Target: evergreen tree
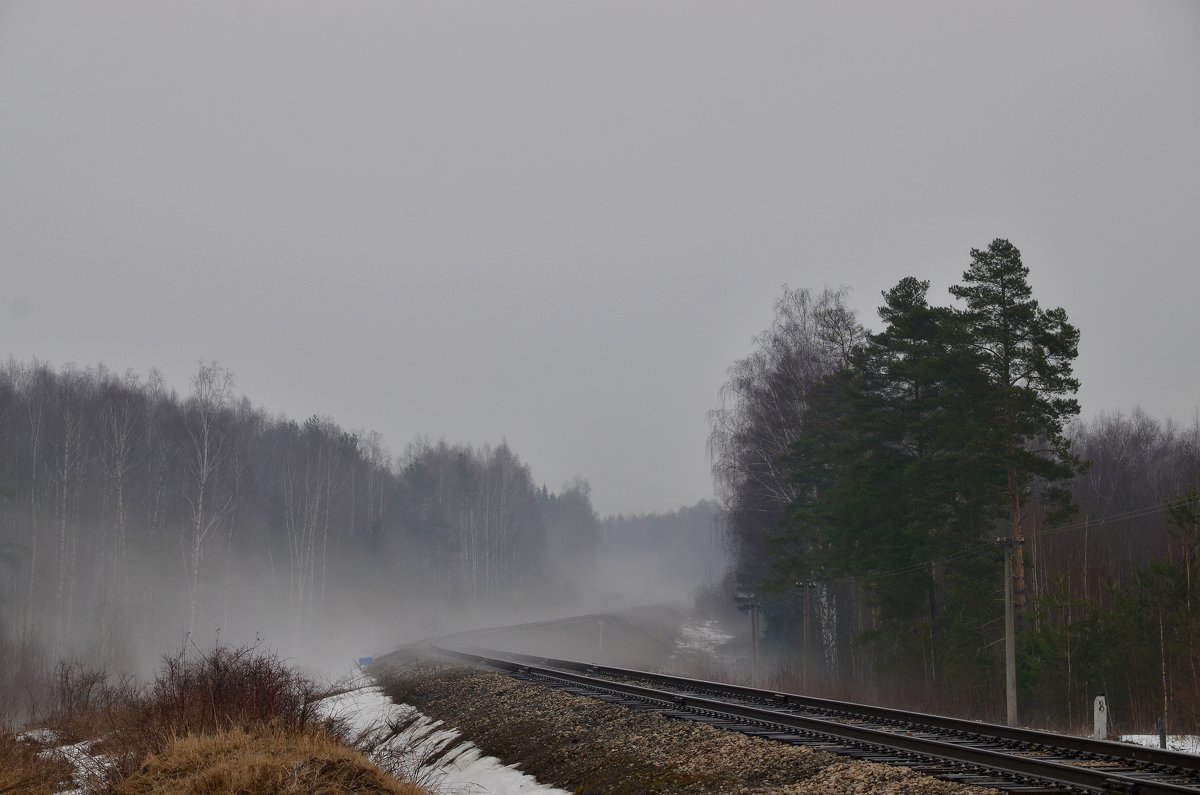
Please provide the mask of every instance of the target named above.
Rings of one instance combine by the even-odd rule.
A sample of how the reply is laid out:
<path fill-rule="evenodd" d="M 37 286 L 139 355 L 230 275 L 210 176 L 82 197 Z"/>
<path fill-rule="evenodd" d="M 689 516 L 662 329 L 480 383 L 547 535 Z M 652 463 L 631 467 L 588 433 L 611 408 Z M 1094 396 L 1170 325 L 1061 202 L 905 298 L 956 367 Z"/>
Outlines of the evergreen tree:
<path fill-rule="evenodd" d="M 1019 253 L 1008 241 L 996 240 L 986 252 L 972 251 L 973 264 L 952 294 L 967 301 L 964 311 L 929 305 L 928 282 L 908 276 L 884 294 L 879 313 L 884 327 L 853 350 L 846 367 L 811 390 L 801 436 L 790 448 L 795 498 L 785 539 L 781 583 L 812 579 L 828 582 L 848 575 L 863 583 L 874 616 L 867 634 L 890 665 L 923 666 L 928 684 L 948 676 L 974 681 L 990 666 L 982 651 L 989 644 L 978 632 L 995 611 L 997 551 L 988 542 L 995 520 L 1007 517 L 1017 549 L 1017 572 L 1022 572 L 1021 505 L 1036 484 L 1051 505 L 1068 502 L 1054 484 L 1079 469 L 1064 435 L 1064 423 L 1078 412 L 1071 369 L 1079 338 L 1062 309 L 1042 310 L 1033 298 Z M 1024 600 L 1023 578 L 1017 579 L 1018 600 Z M 959 661 L 962 671 L 946 670 Z"/>
<path fill-rule="evenodd" d="M 982 420 L 996 430 L 995 444 L 988 454 L 1004 468 L 1008 519 L 1013 547 L 1014 575 L 1014 601 L 1019 611 L 1025 605 L 1024 544 L 1021 504 L 1036 479 L 1048 485 L 1044 493 L 1051 503 L 1066 507 L 1066 493 L 1052 485 L 1072 476 L 1082 464 L 1070 451 L 1064 425 L 1080 411 L 1074 396 L 1080 383 L 1072 376 L 1072 365 L 1078 351 L 1079 333 L 1061 308 L 1043 310 L 1034 299 L 1018 249 L 1005 239 L 995 239 L 985 251 L 971 249 L 972 263 L 963 275 L 963 283 L 950 288 L 951 294 L 967 303 L 959 315 L 966 340 L 990 386 L 980 404 Z"/>
<path fill-rule="evenodd" d="M 885 293 L 879 313 L 886 326 L 853 353 L 848 369 L 829 378 L 815 392 L 804 424 L 808 431 L 793 447 L 794 482 L 800 495 L 794 506 L 789 539 L 789 577 L 821 580 L 850 575 L 870 584 L 867 597 L 879 619 L 871 631 L 876 646 L 893 663 L 924 664 L 931 684 L 937 673 L 935 662 L 952 649 L 959 658 L 981 646 L 974 637 L 959 643 L 961 625 L 980 625 L 976 609 L 986 610 L 988 579 L 980 576 L 993 562 L 994 552 L 980 543 L 995 511 L 1001 476 L 992 459 L 979 453 L 989 447 L 990 430 L 975 414 L 980 392 L 987 388 L 971 348 L 963 344 L 956 314 L 945 308 L 928 305 L 928 282 L 908 277 Z M 943 617 L 946 601 L 973 606 Z M 950 556 L 957 558 L 953 569 L 930 562 Z"/>

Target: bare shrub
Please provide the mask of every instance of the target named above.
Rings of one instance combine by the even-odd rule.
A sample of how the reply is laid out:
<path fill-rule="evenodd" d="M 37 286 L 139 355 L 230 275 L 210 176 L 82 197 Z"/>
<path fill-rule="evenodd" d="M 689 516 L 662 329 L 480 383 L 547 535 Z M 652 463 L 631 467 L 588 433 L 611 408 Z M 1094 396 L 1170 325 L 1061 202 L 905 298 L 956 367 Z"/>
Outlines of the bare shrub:
<path fill-rule="evenodd" d="M 112 682 L 105 672 L 90 668 L 81 663 L 60 661 L 51 678 L 51 708 L 45 724 L 56 731 L 63 742 L 77 742 L 101 736 L 123 721 L 141 695 L 141 689 L 131 678 L 124 677 Z"/>
<path fill-rule="evenodd" d="M 159 672 L 149 684 L 139 684 L 129 679 L 113 681 L 103 673 L 75 664 L 61 663 L 54 678 L 54 710 L 45 724 L 67 742 L 94 738 L 86 751 L 105 763 L 89 765 L 83 772 L 86 787 L 92 791 L 111 791 L 145 762 L 180 737 L 269 730 L 301 737 L 318 731 L 337 743 L 345 740 L 345 722 L 323 718 L 316 710 L 316 702 L 327 693 L 295 666 L 256 646 L 236 647 L 218 646 L 206 651 L 196 650 L 163 657 Z"/>
<path fill-rule="evenodd" d="M 147 683 L 114 678 L 78 663 L 60 663 L 53 673 L 49 715 L 43 724 L 58 744 L 67 743 L 53 762 L 60 779 L 70 783 L 72 772 L 64 757 L 74 763 L 74 784 L 81 792 L 118 794 L 196 793 L 236 791 L 260 793 L 397 793 L 415 795 L 425 790 L 387 779 L 398 761 L 383 754 L 383 746 L 405 727 L 389 725 L 369 742 L 365 736 L 354 736 L 344 718 L 324 716 L 316 704 L 330 693 L 292 664 L 257 646 L 218 646 L 165 656 L 154 679 Z M 386 765 L 373 764 L 361 752 L 378 751 Z M 16 789 L 11 792 L 50 793 L 53 789 Z M 0 795 L 10 792 L 0 783 Z"/>
<path fill-rule="evenodd" d="M 238 727 L 247 729 L 270 724 L 285 729 L 301 732 L 321 722 L 313 704 L 326 693 L 295 666 L 256 646 L 232 648 L 220 647 L 192 656 L 181 654 L 163 659 L 162 667 L 139 708 L 139 715 L 148 733 L 164 739 L 172 735 L 223 731 Z"/>
<path fill-rule="evenodd" d="M 273 730 L 301 735 L 317 729 L 340 741 L 345 733 L 342 723 L 322 719 L 314 705 L 325 692 L 294 665 L 257 646 L 230 647 L 219 646 L 209 650 L 164 657 L 159 672 L 153 682 L 134 700 L 129 715 L 102 745 L 113 756 L 115 773 L 123 777 L 134 771 L 148 755 L 157 753 L 177 737 L 228 732 L 232 730 L 255 731 L 269 727 Z"/>

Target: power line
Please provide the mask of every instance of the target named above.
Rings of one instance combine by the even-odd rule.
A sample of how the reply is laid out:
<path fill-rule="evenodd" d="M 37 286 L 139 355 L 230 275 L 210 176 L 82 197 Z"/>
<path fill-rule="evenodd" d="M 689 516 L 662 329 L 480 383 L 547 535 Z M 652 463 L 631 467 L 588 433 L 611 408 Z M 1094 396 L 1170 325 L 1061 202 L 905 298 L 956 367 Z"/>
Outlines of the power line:
<path fill-rule="evenodd" d="M 1197 499 L 1189 496 L 1151 506 L 1146 506 L 1130 510 L 1126 512 L 1096 519 L 1086 519 L 1080 522 L 1052 527 L 1032 534 L 1033 536 L 1038 537 L 1057 534 L 1066 531 L 1103 525 L 1133 519 L 1164 512 L 1192 503 Z"/>

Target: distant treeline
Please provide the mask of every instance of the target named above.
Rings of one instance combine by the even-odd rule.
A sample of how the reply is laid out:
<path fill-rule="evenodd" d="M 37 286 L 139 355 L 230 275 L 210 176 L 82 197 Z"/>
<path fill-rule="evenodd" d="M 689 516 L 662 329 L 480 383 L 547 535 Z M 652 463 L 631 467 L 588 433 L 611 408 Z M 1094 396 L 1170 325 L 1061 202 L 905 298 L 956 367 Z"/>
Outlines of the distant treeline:
<path fill-rule="evenodd" d="M 563 566 L 586 568 L 594 557 L 598 525 L 585 482 L 577 481 L 555 494 L 535 484 L 529 469 L 506 445 L 478 448 L 420 441 L 395 460 L 374 433 L 351 432 L 318 415 L 301 422 L 269 415 L 234 393 L 231 375 L 215 364 L 201 364 L 186 395 L 178 396 L 153 372 L 148 376 L 10 362 L 0 370 L 0 641 L 40 643 L 53 655 L 80 650 L 101 664 L 121 666 L 135 647 L 153 655 L 178 646 L 187 630 L 209 640 L 219 627 L 229 638 L 270 628 L 269 642 L 319 643 L 333 649 L 356 628 L 372 627 L 371 637 L 397 641 L 395 627 L 436 631 L 442 618 L 460 609 L 514 610 L 534 600 L 568 595 Z"/>
<path fill-rule="evenodd" d="M 719 582 L 729 566 L 727 534 L 717 503 L 704 499 L 694 505 L 667 512 L 609 516 L 602 520 L 597 548 L 597 578 L 609 588 L 625 595 L 628 604 L 643 604 L 679 600 L 684 597 L 694 597 L 700 587 Z"/>
<path fill-rule="evenodd" d="M 974 250 L 962 283 L 950 289 L 960 305 L 938 306 L 927 300 L 928 282 L 909 277 L 884 293 L 879 332 L 865 330 L 846 303 L 844 290 L 785 290 L 771 327 L 758 338 L 751 354 L 733 365 L 712 422 L 711 448 L 736 560 L 729 588 L 764 610 L 768 643 L 787 661 L 807 657 L 828 690 L 996 718 L 1003 716 L 1003 538 L 1015 550 L 1022 719 L 1063 725 L 1083 722 L 1092 695 L 1107 692 L 1117 720 L 1149 726 L 1167 704 L 1172 724 L 1200 722 L 1200 603 L 1193 608 L 1200 577 L 1196 489 L 1200 484 L 1200 421 L 1185 427 L 1154 421 L 1139 410 L 1079 421 L 1072 366 L 1080 336 L 1061 309 L 1042 309 L 1033 297 L 1019 253 L 1008 241 L 996 240 L 985 250 Z M 806 647 L 803 630 L 806 603 L 810 625 Z"/>

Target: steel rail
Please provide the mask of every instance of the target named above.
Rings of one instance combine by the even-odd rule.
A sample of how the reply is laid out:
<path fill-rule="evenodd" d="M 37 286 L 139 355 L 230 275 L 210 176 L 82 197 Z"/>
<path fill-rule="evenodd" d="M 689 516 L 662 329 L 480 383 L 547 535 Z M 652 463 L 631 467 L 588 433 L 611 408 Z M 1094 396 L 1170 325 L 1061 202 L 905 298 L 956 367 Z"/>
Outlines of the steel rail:
<path fill-rule="evenodd" d="M 679 710 L 724 717 L 809 736 L 826 737 L 872 748 L 897 751 L 920 758 L 943 760 L 1022 781 L 1035 781 L 1085 792 L 1149 795 L 1200 794 L 1200 787 L 1142 777 L 1151 775 L 1192 774 L 1200 771 L 1200 758 L 1193 755 L 926 714 L 634 670 L 482 648 L 472 641 L 495 633 L 551 625 L 563 619 L 525 624 L 500 630 L 478 630 L 437 639 L 432 647 L 443 654 L 513 673 L 531 675 L 590 690 L 630 697 L 667 711 Z M 974 745 L 844 723 L 829 718 L 778 711 L 780 707 L 804 709 L 906 727 L 953 732 L 984 743 L 1002 741 L 1025 745 L 1024 751 L 1085 755 L 1113 763 L 1129 763 L 1132 769 L 1091 768 L 1015 754 Z M 599 677 L 614 676 L 712 694 L 768 702 L 767 707 L 733 703 L 704 695 L 676 692 Z M 466 640 L 467 650 L 453 640 Z M 1149 766 L 1148 770 L 1136 770 L 1137 765 Z"/>
<path fill-rule="evenodd" d="M 927 727 L 996 739 L 1105 758 L 1133 761 L 1145 765 L 1175 768 L 1200 774 L 1200 755 L 1098 739 L 1068 735 L 924 713 L 780 692 L 630 669 L 505 652 L 511 658 L 553 667 L 640 680 L 691 689 L 708 691 L 819 711 L 827 711 L 859 716 L 885 722 L 905 724 L 915 727 Z"/>

